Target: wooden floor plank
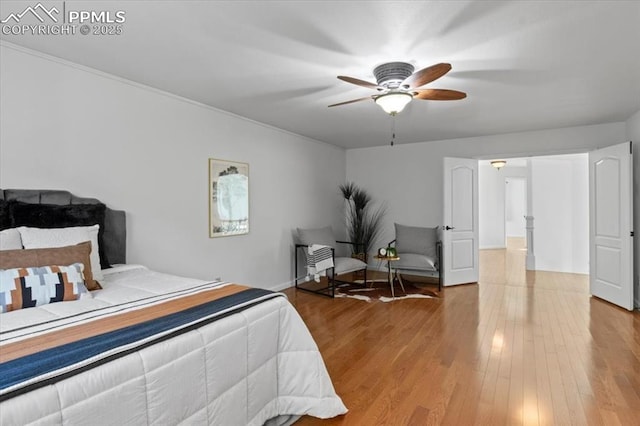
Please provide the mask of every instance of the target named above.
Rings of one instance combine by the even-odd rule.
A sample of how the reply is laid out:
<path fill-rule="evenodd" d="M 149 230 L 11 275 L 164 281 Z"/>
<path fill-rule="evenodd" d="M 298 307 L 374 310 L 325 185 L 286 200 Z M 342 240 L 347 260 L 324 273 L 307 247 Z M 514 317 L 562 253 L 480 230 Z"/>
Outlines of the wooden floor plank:
<path fill-rule="evenodd" d="M 640 314 L 627 312 L 588 294 L 588 278 L 584 275 L 525 270 L 524 251 L 510 246 L 507 250 L 481 250 L 481 275 L 479 284 L 447 287 L 439 299 L 406 299 L 389 303 L 327 298 L 290 289 L 284 291 L 306 322 L 322 353 L 336 389 L 350 411 L 343 416 L 325 421 L 304 416 L 297 424 L 304 425 L 495 425 L 545 425 L 566 424 L 621 425 L 640 424 Z"/>

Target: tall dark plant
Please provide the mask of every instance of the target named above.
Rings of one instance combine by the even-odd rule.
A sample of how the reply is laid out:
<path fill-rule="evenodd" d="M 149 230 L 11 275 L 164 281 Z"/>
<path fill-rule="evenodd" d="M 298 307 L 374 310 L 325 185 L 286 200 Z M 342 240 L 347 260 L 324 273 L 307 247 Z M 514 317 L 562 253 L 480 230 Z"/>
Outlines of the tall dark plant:
<path fill-rule="evenodd" d="M 347 225 L 347 230 L 350 241 L 359 244 L 356 246 L 352 246 L 353 252 L 366 254 L 370 252 L 382 232 L 382 221 L 387 209 L 382 205 L 374 209 L 372 203 L 372 197 L 364 190 L 360 188 L 352 182 L 348 182 L 339 186 L 340 190 L 347 203 L 346 213 Z"/>

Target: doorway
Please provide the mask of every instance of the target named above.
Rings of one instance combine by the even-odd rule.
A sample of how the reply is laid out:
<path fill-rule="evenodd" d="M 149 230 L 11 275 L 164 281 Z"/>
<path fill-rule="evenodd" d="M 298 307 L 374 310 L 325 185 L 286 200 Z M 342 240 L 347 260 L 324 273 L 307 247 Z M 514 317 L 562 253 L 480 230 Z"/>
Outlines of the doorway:
<path fill-rule="evenodd" d="M 521 238 L 520 243 L 525 244 L 525 217 L 527 210 L 527 180 L 528 172 L 527 159 L 520 158 L 508 159 L 505 166 L 499 169 L 494 168 L 489 161 L 479 160 L 479 249 L 506 249 L 508 237 Z"/>
<path fill-rule="evenodd" d="M 587 153 L 507 159 L 506 165 L 500 169 L 493 168 L 489 161 L 480 161 L 479 174 L 479 201 L 480 249 L 527 249 L 534 258 L 530 265 L 535 270 L 589 274 L 589 166 Z M 526 215 L 533 218 L 530 224 L 531 229 L 527 232 Z"/>
<path fill-rule="evenodd" d="M 589 275 L 590 294 L 632 311 L 634 302 L 633 269 L 633 164 L 632 142 L 627 142 L 590 151 L 586 154 L 527 158 L 527 245 L 526 268 L 532 270 L 567 272 Z M 444 194 L 443 211 L 444 222 L 442 239 L 444 255 L 443 269 L 445 286 L 473 282 L 453 279 L 453 274 L 462 264 L 476 283 L 479 275 L 478 248 L 500 248 L 487 246 L 486 220 L 481 221 L 484 229 L 481 234 L 480 216 L 486 217 L 484 210 L 495 205 L 486 201 L 488 193 L 481 186 L 480 163 L 471 159 L 445 157 L 443 163 Z M 491 162 L 498 171 L 506 165 L 505 160 Z M 497 190 L 492 196 L 500 195 L 504 201 L 504 191 Z M 454 236 L 463 238 L 453 241 Z"/>

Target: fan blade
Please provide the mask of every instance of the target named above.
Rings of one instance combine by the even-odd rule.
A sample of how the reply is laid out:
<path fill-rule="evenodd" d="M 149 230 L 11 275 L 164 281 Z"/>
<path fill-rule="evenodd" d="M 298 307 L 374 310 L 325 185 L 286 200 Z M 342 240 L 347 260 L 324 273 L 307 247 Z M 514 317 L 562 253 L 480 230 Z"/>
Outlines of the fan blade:
<path fill-rule="evenodd" d="M 343 102 L 330 105 L 327 107 L 332 107 L 337 106 L 344 105 L 352 103 L 359 102 L 365 100 L 371 99 L 371 96 L 367 96 L 369 97 L 365 97 L 348 101 Z"/>
<path fill-rule="evenodd" d="M 440 63 L 435 65 L 425 68 L 414 73 L 403 81 L 400 87 L 415 88 L 422 86 L 443 76 L 450 71 L 452 67 L 449 63 Z"/>
<path fill-rule="evenodd" d="M 351 77 L 345 76 L 338 76 L 337 78 L 341 80 L 346 82 L 364 87 L 376 89 L 379 89 L 379 86 L 376 84 L 362 80 Z"/>
<path fill-rule="evenodd" d="M 466 93 L 454 90 L 442 89 L 423 89 L 412 92 L 415 93 L 414 98 L 418 99 L 427 100 L 458 100 L 466 98 Z"/>

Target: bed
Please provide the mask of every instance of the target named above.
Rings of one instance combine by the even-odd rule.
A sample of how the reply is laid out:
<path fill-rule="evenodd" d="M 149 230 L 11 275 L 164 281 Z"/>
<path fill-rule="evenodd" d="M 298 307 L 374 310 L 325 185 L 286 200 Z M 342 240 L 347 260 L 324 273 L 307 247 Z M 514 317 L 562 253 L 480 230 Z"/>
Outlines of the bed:
<path fill-rule="evenodd" d="M 126 264 L 125 213 L 106 209 L 101 239 L 104 255 L 114 267 L 100 271 L 100 289 L 80 293 L 77 300 L 14 310 L 0 314 L 0 425 L 47 424 L 142 424 L 279 425 L 290 424 L 303 414 L 327 419 L 347 412 L 346 408 L 334 389 L 317 346 L 297 312 L 282 294 L 235 284 L 178 277 L 149 270 L 143 266 Z M 0 190 L 3 208 L 12 203 L 51 205 L 100 204 L 98 200 L 74 197 L 66 191 Z"/>

